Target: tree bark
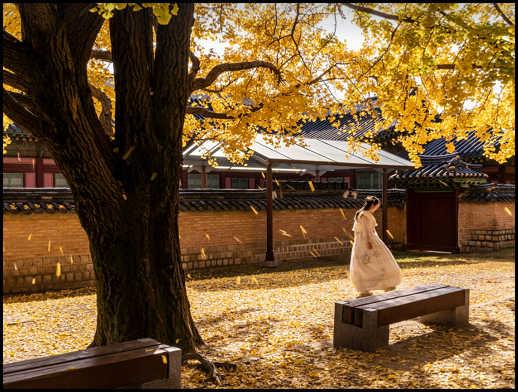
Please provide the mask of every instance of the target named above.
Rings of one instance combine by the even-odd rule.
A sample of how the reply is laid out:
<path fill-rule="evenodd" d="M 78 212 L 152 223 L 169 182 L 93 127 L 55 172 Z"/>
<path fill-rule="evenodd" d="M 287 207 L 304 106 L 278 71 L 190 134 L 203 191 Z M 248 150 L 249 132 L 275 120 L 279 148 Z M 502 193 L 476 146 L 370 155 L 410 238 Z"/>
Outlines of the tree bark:
<path fill-rule="evenodd" d="M 115 141 L 111 141 L 97 118 L 87 77 L 86 66 L 95 37 L 103 22 L 101 16 L 87 12 L 89 6 L 64 3 L 58 8 L 46 5 L 34 6 L 19 3 L 24 39 L 20 42 L 4 33 L 4 42 L 14 50 L 4 52 L 4 65 L 8 56 L 12 56 L 10 71 L 31 88 L 34 110 L 31 116 L 15 98 L 4 90 L 4 112 L 20 126 L 42 141 L 52 155 L 71 187 L 79 219 L 89 239 L 97 286 L 97 329 L 91 347 L 143 338 L 154 338 L 162 343 L 180 347 L 185 352 L 196 352 L 196 346 L 203 343 L 191 316 L 181 261 L 178 227 L 179 184 L 182 171 L 182 134 L 190 84 L 188 77 L 189 47 L 194 8 L 193 4 L 181 4 L 178 13 L 167 26 L 158 26 L 156 54 L 154 59 L 151 26 L 153 15 L 151 9 L 116 11 L 110 25 L 117 100 Z M 38 60 L 35 67 L 23 67 L 16 56 L 18 48 L 23 48 L 23 57 Z"/>

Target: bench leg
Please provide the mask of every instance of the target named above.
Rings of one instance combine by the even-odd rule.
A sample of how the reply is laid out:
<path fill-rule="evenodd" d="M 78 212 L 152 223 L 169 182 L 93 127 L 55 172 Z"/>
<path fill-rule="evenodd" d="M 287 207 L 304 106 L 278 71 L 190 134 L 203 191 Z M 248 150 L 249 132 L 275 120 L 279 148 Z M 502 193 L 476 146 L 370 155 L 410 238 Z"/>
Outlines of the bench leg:
<path fill-rule="evenodd" d="M 419 321 L 422 323 L 439 325 L 456 326 L 464 325 L 469 323 L 469 289 L 466 289 L 464 293 L 465 293 L 465 305 L 454 308 L 454 309 L 442 311 L 419 317 Z"/>
<path fill-rule="evenodd" d="M 181 389 L 180 382 L 181 374 L 182 350 L 178 348 L 174 347 L 168 347 L 163 349 L 163 350 L 167 351 L 168 362 L 169 368 L 168 378 L 164 380 L 149 382 L 142 384 L 138 389 Z"/>
<path fill-rule="evenodd" d="M 389 326 L 377 328 L 378 315 L 377 311 L 364 310 L 363 315 L 363 326 L 362 328 L 342 322 L 343 305 L 339 304 L 335 304 L 335 313 L 334 328 L 333 345 L 337 347 L 343 347 L 355 350 L 359 350 L 369 352 L 374 352 L 379 348 L 389 344 Z"/>

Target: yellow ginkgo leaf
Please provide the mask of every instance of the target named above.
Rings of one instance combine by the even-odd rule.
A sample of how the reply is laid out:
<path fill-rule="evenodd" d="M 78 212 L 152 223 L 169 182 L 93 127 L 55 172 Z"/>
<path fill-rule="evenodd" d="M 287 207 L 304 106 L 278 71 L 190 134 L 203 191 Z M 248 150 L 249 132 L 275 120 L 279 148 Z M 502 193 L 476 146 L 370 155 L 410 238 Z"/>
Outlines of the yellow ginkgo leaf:
<path fill-rule="evenodd" d="M 59 262 L 58 262 L 56 266 L 56 275 L 58 278 L 61 274 L 61 266 Z"/>
<path fill-rule="evenodd" d="M 70 256 L 71 264 L 73 264 L 73 258 L 71 254 Z"/>
<path fill-rule="evenodd" d="M 62 255 L 64 254 L 62 248 L 63 247 L 59 247 L 60 251 Z"/>
<path fill-rule="evenodd" d="M 51 246 L 51 241 L 49 241 L 48 248 L 49 253 L 50 252 Z"/>
<path fill-rule="evenodd" d="M 505 211 L 511 216 L 512 216 L 512 212 L 507 208 L 509 207 L 505 207 Z"/>
<path fill-rule="evenodd" d="M 393 240 L 394 238 L 394 237 L 388 229 L 386 229 L 386 231 L 390 236 Z"/>
<path fill-rule="evenodd" d="M 257 285 L 259 285 L 259 284 L 256 278 L 254 277 L 252 277 L 252 281 Z"/>
<path fill-rule="evenodd" d="M 210 236 L 207 234 L 204 235 L 208 238 L 206 239 L 209 239 L 210 241 Z"/>
<path fill-rule="evenodd" d="M 234 236 L 233 238 L 237 241 L 237 242 L 242 243 L 242 241 L 238 239 L 238 238 Z"/>
<path fill-rule="evenodd" d="M 241 283 L 241 279 L 238 275 L 238 277 L 236 277 L 236 283 L 239 284 Z"/>
<path fill-rule="evenodd" d="M 162 362 L 165 364 L 167 364 L 167 357 L 164 355 L 162 355 Z"/>
<path fill-rule="evenodd" d="M 14 270 L 17 270 L 18 269 L 16 264 L 17 263 L 13 262 Z"/>
<path fill-rule="evenodd" d="M 303 234 L 307 234 L 307 232 L 303 226 L 301 225 L 300 224 L 301 231 L 302 229 Z"/>
<path fill-rule="evenodd" d="M 73 367 L 69 367 L 66 369 L 70 370 L 74 370 L 77 368 Z"/>
<path fill-rule="evenodd" d="M 264 172 L 261 172 L 262 177 L 265 179 L 265 175 Z"/>
<path fill-rule="evenodd" d="M 36 281 L 36 278 L 33 278 L 32 281 L 33 286 L 34 285 Z"/>
<path fill-rule="evenodd" d="M 312 182 L 312 181 L 309 181 L 309 185 L 313 193 L 315 190 L 314 186 Z"/>
<path fill-rule="evenodd" d="M 29 242 L 31 240 L 32 234 L 33 233 L 31 233 L 28 238 Z"/>
<path fill-rule="evenodd" d="M 258 215 L 258 211 L 251 205 L 250 206 L 251 208 L 256 215 Z"/>
<path fill-rule="evenodd" d="M 190 278 L 191 278 L 190 274 L 187 274 L 187 277 Z"/>
<path fill-rule="evenodd" d="M 334 237 L 337 241 L 338 242 L 343 245 L 344 244 L 340 241 L 341 240 L 336 237 Z"/>
<path fill-rule="evenodd" d="M 156 172 L 153 172 L 151 176 L 150 181 L 152 181 L 156 178 L 157 174 Z"/>
<path fill-rule="evenodd" d="M 343 212 L 342 208 L 339 208 L 341 213 L 345 220 L 346 220 L 346 217 L 344 211 Z"/>
<path fill-rule="evenodd" d="M 204 261 L 205 259 L 206 261 L 207 257 L 204 251 L 204 248 L 202 248 L 201 251 L 201 257 Z"/>
<path fill-rule="evenodd" d="M 176 339 L 175 343 L 176 342 L 177 345 L 181 339 Z"/>

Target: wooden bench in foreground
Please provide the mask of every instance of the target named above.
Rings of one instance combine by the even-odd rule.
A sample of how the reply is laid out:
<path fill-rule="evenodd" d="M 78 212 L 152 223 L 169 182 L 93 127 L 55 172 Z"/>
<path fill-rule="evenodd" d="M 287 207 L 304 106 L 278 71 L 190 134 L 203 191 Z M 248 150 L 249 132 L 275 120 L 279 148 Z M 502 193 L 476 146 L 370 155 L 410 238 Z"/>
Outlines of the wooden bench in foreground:
<path fill-rule="evenodd" d="M 181 349 L 161 344 L 154 340 L 148 338 L 93 348 L 75 352 L 17 362 L 3 365 L 3 389 L 10 389 L 103 389 L 122 388 L 157 389 L 180 388 L 181 357 L 182 353 Z"/>
<path fill-rule="evenodd" d="M 334 335 L 333 342 L 334 346 L 370 352 L 374 352 L 381 347 L 389 344 L 389 325 L 405 320 L 420 317 L 419 321 L 423 323 L 458 326 L 469 322 L 469 289 L 438 284 L 433 284 L 404 290 L 394 291 L 382 294 L 335 303 Z"/>

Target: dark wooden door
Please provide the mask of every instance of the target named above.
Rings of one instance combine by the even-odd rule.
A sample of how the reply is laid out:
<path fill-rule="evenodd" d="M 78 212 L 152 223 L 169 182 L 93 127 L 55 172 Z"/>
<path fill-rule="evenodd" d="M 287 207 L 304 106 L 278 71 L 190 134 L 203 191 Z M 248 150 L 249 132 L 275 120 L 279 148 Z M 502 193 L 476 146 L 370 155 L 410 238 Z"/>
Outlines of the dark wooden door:
<path fill-rule="evenodd" d="M 415 248 L 422 250 L 430 250 L 456 252 L 458 248 L 457 242 L 458 234 L 457 203 L 454 191 L 446 193 L 415 193 L 416 199 L 416 203 L 415 207 L 416 213 L 416 229 Z"/>

